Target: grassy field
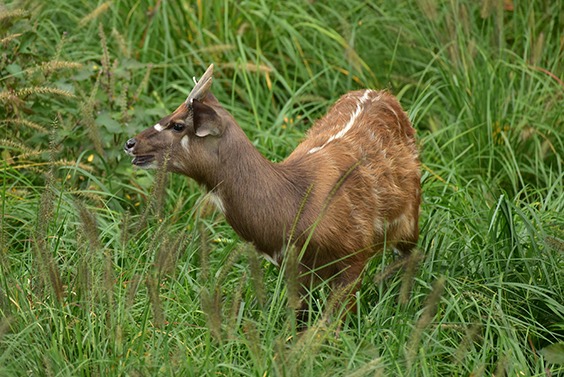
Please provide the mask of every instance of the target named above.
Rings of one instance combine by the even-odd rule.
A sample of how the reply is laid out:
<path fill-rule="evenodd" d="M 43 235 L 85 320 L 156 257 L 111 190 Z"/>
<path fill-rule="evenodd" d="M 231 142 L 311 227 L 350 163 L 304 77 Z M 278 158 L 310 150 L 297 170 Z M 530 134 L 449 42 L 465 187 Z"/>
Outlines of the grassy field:
<path fill-rule="evenodd" d="M 206 376 L 564 376 L 564 0 L 482 0 L 336 1 L 327 7 L 323 1 L 287 0 L 160 1 L 21 0 L 0 4 L 0 141 L 0 376 Z M 122 151 L 123 142 L 177 107 L 192 87 L 192 77 L 201 75 L 211 62 L 217 65 L 213 92 L 234 115 L 258 149 L 271 160 L 280 161 L 294 149 L 313 122 L 344 92 L 361 88 L 388 89 L 398 97 L 415 125 L 423 164 L 423 199 L 419 250 L 403 269 L 390 251 L 376 257 L 368 270 L 358 299 L 359 315 L 350 315 L 336 335 L 338 303 L 326 300 L 326 289 L 309 298 L 313 310 L 309 330 L 298 335 L 283 272 L 268 264 L 236 236 L 195 183 L 181 177 L 134 169 Z"/>

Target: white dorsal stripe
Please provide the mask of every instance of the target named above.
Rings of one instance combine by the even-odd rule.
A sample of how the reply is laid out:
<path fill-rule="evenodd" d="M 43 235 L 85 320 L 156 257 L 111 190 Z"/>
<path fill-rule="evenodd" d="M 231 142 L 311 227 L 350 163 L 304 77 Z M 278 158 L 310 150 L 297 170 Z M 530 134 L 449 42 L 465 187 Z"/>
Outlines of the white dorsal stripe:
<path fill-rule="evenodd" d="M 159 123 L 158 123 L 154 125 L 154 129 L 158 132 L 160 132 L 164 130 L 164 127 Z"/>
<path fill-rule="evenodd" d="M 356 121 L 362 110 L 364 104 L 368 99 L 373 90 L 369 89 L 364 92 L 363 96 L 359 100 L 357 106 L 351 117 L 343 129 L 336 134 L 331 136 L 322 146 L 318 147 L 311 148 L 307 153 L 309 154 L 314 153 L 322 149 L 329 143 L 334 140 L 344 137 L 346 134 L 352 127 Z M 377 99 L 376 97 L 373 101 Z"/>

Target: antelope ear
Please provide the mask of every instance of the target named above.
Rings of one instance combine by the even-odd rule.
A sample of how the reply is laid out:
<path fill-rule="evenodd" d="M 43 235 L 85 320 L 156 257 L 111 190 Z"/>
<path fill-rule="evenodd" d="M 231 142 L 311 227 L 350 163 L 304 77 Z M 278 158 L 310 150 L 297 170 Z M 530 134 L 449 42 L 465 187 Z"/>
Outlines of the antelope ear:
<path fill-rule="evenodd" d="M 193 123 L 196 136 L 200 137 L 204 137 L 209 135 L 214 136 L 218 136 L 223 135 L 224 127 L 218 114 L 213 108 L 203 103 L 196 99 L 195 98 L 192 102 Z"/>

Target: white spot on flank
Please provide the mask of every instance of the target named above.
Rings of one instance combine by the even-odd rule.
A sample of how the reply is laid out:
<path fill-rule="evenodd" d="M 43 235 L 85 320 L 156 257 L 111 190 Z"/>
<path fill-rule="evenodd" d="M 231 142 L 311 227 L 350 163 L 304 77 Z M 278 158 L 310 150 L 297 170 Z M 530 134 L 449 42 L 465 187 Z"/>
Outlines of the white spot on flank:
<path fill-rule="evenodd" d="M 392 221 L 390 224 L 392 226 L 396 226 L 401 225 L 406 221 L 407 217 L 405 214 L 401 214 L 401 215 L 394 219 Z"/>
<path fill-rule="evenodd" d="M 159 123 L 158 123 L 154 125 L 154 129 L 158 132 L 160 132 L 164 130 L 164 127 Z"/>
<path fill-rule="evenodd" d="M 181 140 L 181 146 L 187 151 L 189 151 L 189 140 L 187 135 L 185 135 Z"/>
<path fill-rule="evenodd" d="M 351 129 L 362 110 L 364 104 L 368 99 L 373 90 L 367 89 L 359 100 L 356 108 L 351 117 L 343 129 L 336 134 L 331 136 L 322 146 L 318 147 L 311 148 L 307 153 L 309 154 L 317 152 L 323 148 L 329 143 L 334 140 L 341 138 Z"/>
<path fill-rule="evenodd" d="M 373 223 L 374 229 L 374 231 L 378 234 L 382 234 L 384 231 L 383 227 L 383 223 L 381 219 L 379 218 L 375 218 Z"/>

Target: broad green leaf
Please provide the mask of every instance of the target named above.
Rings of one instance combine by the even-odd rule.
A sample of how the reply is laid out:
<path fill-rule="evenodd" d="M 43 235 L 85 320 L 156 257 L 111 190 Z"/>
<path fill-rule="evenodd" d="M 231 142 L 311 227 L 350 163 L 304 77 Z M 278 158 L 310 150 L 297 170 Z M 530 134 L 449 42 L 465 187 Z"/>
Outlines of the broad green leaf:
<path fill-rule="evenodd" d="M 555 364 L 560 364 L 564 365 L 564 342 L 559 342 L 561 343 L 557 343 L 547 346 L 540 350 L 541 355 L 550 363 Z"/>
<path fill-rule="evenodd" d="M 103 127 L 109 132 L 113 134 L 117 134 L 122 132 L 123 131 L 122 124 L 117 121 L 112 117 L 110 113 L 106 112 L 101 112 L 98 116 L 95 121 L 96 124 Z"/>

